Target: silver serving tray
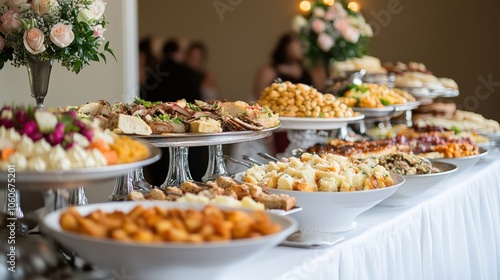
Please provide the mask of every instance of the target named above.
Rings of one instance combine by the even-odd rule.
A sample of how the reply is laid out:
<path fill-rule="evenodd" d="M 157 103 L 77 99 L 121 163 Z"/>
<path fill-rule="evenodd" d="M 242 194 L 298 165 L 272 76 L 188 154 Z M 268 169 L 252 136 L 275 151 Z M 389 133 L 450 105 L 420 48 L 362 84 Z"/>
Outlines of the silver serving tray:
<path fill-rule="evenodd" d="M 32 171 L 15 171 L 15 181 L 13 184 L 17 189 L 30 190 L 68 189 L 96 184 L 125 174 L 132 170 L 148 165 L 158 160 L 162 154 L 160 149 L 142 141 L 144 145 L 147 145 L 150 151 L 149 157 L 143 160 L 135 162 L 101 167 L 73 169 L 69 170 L 50 170 L 42 172 Z M 7 181 L 9 177 L 9 173 L 5 171 L 0 171 L 0 180 L 6 184 L 0 184 L 0 190 L 8 187 Z"/>
<path fill-rule="evenodd" d="M 362 113 L 363 114 L 367 117 L 394 117 L 399 115 L 405 111 L 410 110 L 417 108 L 420 104 L 419 100 L 414 102 L 409 102 L 405 104 L 395 105 L 386 106 L 382 108 L 370 108 L 356 107 L 352 107 L 352 109 L 356 112 Z"/>
<path fill-rule="evenodd" d="M 144 140 L 157 147 L 189 147 L 206 146 L 230 144 L 256 140 L 270 136 L 274 130 L 278 129 L 281 126 L 276 126 L 271 128 L 267 128 L 259 131 L 248 130 L 244 131 L 232 131 L 213 133 L 171 133 L 157 134 L 145 136 L 139 135 L 128 135 L 128 136 Z"/>
<path fill-rule="evenodd" d="M 364 114 L 357 116 L 345 118 L 323 118 L 301 117 L 279 117 L 283 129 L 307 130 L 312 129 L 336 129 L 344 127 L 349 123 L 357 122 L 365 118 Z"/>

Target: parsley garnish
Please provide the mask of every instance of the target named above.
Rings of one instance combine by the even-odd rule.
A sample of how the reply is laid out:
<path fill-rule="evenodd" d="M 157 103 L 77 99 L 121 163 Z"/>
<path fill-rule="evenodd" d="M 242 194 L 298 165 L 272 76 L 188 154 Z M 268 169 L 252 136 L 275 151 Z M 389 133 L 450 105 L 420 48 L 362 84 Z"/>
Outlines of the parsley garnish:
<path fill-rule="evenodd" d="M 188 102 L 186 102 L 186 107 L 194 111 L 201 111 L 201 109 L 199 107 L 192 103 Z"/>
<path fill-rule="evenodd" d="M 179 124 L 182 124 L 182 118 L 181 118 L 178 116 L 176 116 L 176 117 L 172 119 L 172 122 Z"/>
<path fill-rule="evenodd" d="M 148 108 L 153 107 L 155 105 L 161 104 L 162 102 L 160 101 L 156 102 L 146 101 L 142 99 L 136 97 L 134 100 L 134 103 L 142 105 Z"/>

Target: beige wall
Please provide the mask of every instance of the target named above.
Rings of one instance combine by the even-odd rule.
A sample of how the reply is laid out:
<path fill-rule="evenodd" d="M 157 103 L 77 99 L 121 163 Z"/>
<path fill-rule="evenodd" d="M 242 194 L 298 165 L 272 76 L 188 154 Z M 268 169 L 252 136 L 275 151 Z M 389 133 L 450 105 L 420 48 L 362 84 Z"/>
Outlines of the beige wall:
<path fill-rule="evenodd" d="M 381 0 L 375 1 L 359 0 L 367 20 L 380 27 L 377 35 L 373 40 L 370 48 L 371 54 L 379 57 L 384 61 L 405 61 L 414 60 L 423 62 L 437 75 L 455 78 L 461 89 L 461 96 L 455 100 L 462 106 L 466 97 L 469 105 L 463 108 L 480 112 L 491 118 L 500 119 L 500 114 L 494 105 L 500 103 L 500 87 L 489 88 L 493 91 L 489 97 L 485 87 L 479 89 L 479 94 L 474 93 L 480 84 L 479 76 L 486 78 L 491 74 L 493 81 L 500 81 L 500 72 L 498 68 L 500 43 L 497 39 L 500 29 L 495 17 L 500 7 L 500 2 L 491 0 L 478 2 L 446 0 Z M 168 1 L 140 0 L 139 5 L 139 33 L 141 37 L 147 35 L 159 35 L 163 36 L 182 35 L 190 39 L 200 39 L 206 42 L 210 50 L 210 67 L 218 79 L 221 86 L 223 96 L 229 99 L 248 99 L 251 93 L 251 85 L 254 73 L 258 66 L 268 61 L 269 54 L 280 34 L 290 29 L 290 20 L 298 11 L 299 0 L 217 0 L 224 3 L 242 2 L 231 11 L 224 13 L 222 21 L 213 6 L 214 0 Z M 377 21 L 373 14 L 391 14 L 390 19 L 386 21 L 387 16 Z"/>

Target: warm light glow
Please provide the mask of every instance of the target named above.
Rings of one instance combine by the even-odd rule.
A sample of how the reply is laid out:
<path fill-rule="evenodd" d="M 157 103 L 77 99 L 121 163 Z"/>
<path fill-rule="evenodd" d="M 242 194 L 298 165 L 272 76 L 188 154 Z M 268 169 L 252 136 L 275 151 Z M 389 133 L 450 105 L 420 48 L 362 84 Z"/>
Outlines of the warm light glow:
<path fill-rule="evenodd" d="M 324 4 L 329 5 L 330 5 L 330 6 L 334 4 L 334 0 L 324 0 L 324 2 L 323 0 Z"/>
<path fill-rule="evenodd" d="M 356 2 L 353 1 L 349 3 L 348 6 L 349 9 L 355 12 L 359 12 L 360 8 L 360 5 Z"/>
<path fill-rule="evenodd" d="M 302 11 L 306 12 L 310 10 L 311 8 L 311 3 L 308 1 L 301 1 L 299 5 L 299 7 Z"/>

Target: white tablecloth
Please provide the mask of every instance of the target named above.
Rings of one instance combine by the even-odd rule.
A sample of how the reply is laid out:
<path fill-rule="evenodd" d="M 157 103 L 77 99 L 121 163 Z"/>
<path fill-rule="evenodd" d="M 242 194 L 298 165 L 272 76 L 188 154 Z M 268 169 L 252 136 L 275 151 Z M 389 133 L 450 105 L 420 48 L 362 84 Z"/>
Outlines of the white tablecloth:
<path fill-rule="evenodd" d="M 226 273 L 222 279 L 268 279 L 285 280 L 379 279 L 500 279 L 500 158 L 498 153 L 488 156 L 470 169 L 450 177 L 421 196 L 414 198 L 409 205 L 402 207 L 374 207 L 357 218 L 357 228 L 343 234 L 345 240 L 333 246 L 322 249 L 304 249 L 284 247 L 273 248 L 264 255 Z"/>

